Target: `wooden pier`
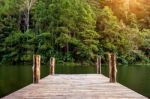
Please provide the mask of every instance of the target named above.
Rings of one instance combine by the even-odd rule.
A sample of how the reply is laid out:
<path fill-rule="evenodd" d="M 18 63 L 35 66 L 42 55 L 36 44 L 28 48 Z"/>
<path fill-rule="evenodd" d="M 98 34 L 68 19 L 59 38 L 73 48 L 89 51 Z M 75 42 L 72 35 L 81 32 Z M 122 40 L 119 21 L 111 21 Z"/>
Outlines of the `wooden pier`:
<path fill-rule="evenodd" d="M 3 98 L 4 99 L 147 99 L 147 98 L 122 85 L 118 83 L 110 83 L 108 78 L 100 74 L 78 74 L 66 75 L 60 74 L 62 75 L 50 75 L 40 80 L 38 84 L 31 84 Z"/>

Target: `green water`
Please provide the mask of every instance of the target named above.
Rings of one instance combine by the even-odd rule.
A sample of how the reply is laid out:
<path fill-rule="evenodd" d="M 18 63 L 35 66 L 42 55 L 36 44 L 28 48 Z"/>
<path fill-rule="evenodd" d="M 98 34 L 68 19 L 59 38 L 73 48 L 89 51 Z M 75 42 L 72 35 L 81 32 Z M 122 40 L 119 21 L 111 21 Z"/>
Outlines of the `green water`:
<path fill-rule="evenodd" d="M 10 66 L 4 65 L 6 66 L 0 66 L 0 97 L 2 97 L 11 93 L 31 83 L 32 83 L 32 66 L 28 65 L 29 66 L 18 66 L 20 65 L 14 66 Z M 118 74 L 117 78 L 118 82 L 141 94 L 145 96 L 150 97 L 150 66 L 118 66 Z M 96 73 L 96 70 L 94 66 L 62 66 L 58 65 L 60 66 L 56 66 L 56 73 L 59 74 L 83 74 Z M 41 77 L 44 77 L 48 75 L 49 73 L 49 66 L 41 66 Z M 108 76 L 108 68 L 107 66 L 103 66 L 102 69 L 102 73 L 107 76 Z"/>

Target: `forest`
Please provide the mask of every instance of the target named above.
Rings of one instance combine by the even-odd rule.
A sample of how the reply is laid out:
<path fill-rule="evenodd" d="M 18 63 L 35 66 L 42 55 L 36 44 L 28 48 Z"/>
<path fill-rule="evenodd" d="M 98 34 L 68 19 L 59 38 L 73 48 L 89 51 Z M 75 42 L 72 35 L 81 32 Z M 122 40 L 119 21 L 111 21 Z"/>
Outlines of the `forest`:
<path fill-rule="evenodd" d="M 47 63 L 50 57 L 55 57 L 57 60 L 57 62 L 90 63 L 94 63 L 98 55 L 102 57 L 102 61 L 105 63 L 107 60 L 107 53 L 115 53 L 117 56 L 117 61 L 121 64 L 132 64 L 139 63 L 146 64 L 150 63 L 150 4 L 149 0 L 0 0 L 0 63 L 10 63 L 14 64 L 19 63 L 32 63 L 32 59 L 34 54 L 39 54 L 42 58 L 42 63 Z"/>

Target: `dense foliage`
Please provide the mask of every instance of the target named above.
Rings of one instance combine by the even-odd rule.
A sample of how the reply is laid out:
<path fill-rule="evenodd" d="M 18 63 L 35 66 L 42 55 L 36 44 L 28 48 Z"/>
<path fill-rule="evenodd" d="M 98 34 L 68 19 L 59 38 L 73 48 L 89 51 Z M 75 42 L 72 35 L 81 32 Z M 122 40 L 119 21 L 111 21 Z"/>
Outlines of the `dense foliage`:
<path fill-rule="evenodd" d="M 150 8 L 146 2 L 148 0 L 127 0 L 109 0 L 58 0 L 1 0 L 0 3 L 0 63 L 17 63 L 32 62 L 32 58 L 33 54 L 40 54 L 42 57 L 42 62 L 44 63 L 48 62 L 49 58 L 53 56 L 57 58 L 58 62 L 94 62 L 97 55 L 101 55 L 104 62 L 107 60 L 106 57 L 107 53 L 112 52 L 116 53 L 117 55 L 118 62 L 126 64 L 131 63 L 139 62 L 146 63 L 150 63 Z"/>

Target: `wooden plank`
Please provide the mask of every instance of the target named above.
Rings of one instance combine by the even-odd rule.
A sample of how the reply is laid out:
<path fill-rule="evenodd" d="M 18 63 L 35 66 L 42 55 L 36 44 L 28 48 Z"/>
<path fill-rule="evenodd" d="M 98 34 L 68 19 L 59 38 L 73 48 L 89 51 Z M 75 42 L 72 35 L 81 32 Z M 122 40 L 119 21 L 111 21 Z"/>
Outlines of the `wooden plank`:
<path fill-rule="evenodd" d="M 77 74 L 73 75 L 58 75 L 50 76 L 50 75 L 40 80 L 39 84 L 31 84 L 9 95 L 3 98 L 4 99 L 147 99 L 147 98 L 118 83 L 109 83 L 109 79 L 106 77 L 102 75 L 98 74 Z"/>

